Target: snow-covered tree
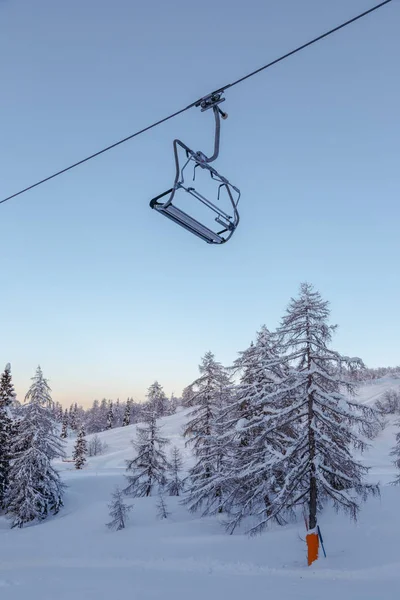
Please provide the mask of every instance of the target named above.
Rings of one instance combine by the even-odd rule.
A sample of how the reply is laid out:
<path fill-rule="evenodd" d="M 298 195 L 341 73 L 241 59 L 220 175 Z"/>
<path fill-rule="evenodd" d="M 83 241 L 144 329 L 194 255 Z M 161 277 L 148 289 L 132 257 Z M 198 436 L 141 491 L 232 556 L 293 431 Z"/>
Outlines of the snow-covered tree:
<path fill-rule="evenodd" d="M 149 406 L 150 410 L 155 411 L 156 416 L 159 417 L 165 416 L 168 412 L 168 399 L 164 391 L 162 386 L 156 380 L 148 389 L 147 395 L 147 399 Z"/>
<path fill-rule="evenodd" d="M 171 456 L 169 462 L 169 476 L 166 488 L 167 493 L 171 496 L 180 496 L 184 489 L 184 481 L 181 476 L 182 471 L 183 467 L 183 461 L 181 453 L 179 449 L 175 445 L 172 450 Z"/>
<path fill-rule="evenodd" d="M 171 415 L 175 414 L 177 410 L 178 404 L 178 398 L 172 392 L 170 399 L 169 398 L 168 414 Z"/>
<path fill-rule="evenodd" d="M 12 422 L 8 415 L 5 407 L 0 404 L 0 511 L 4 506 L 4 499 L 7 489 L 11 455 L 11 428 Z"/>
<path fill-rule="evenodd" d="M 400 388 L 396 389 L 393 388 L 383 393 L 381 397 L 376 401 L 376 407 L 379 412 L 383 415 L 396 414 L 400 414 Z"/>
<path fill-rule="evenodd" d="M 63 420 L 64 416 L 64 411 L 61 404 L 58 402 L 56 402 L 54 408 L 54 418 L 56 421 L 56 422 L 61 424 Z"/>
<path fill-rule="evenodd" d="M 161 519 L 167 519 L 170 515 L 165 499 L 163 490 L 160 488 L 158 493 L 157 510 L 157 516 Z"/>
<path fill-rule="evenodd" d="M 119 427 L 121 426 L 123 421 L 124 411 L 123 407 L 120 402 L 119 397 L 115 403 L 114 402 L 113 409 L 113 416 L 114 418 L 113 423 L 113 427 Z"/>
<path fill-rule="evenodd" d="M 73 431 L 77 432 L 79 428 L 79 424 L 78 409 L 77 403 L 73 403 L 75 404 L 71 404 L 69 411 L 69 420 L 68 424 L 72 431 Z"/>
<path fill-rule="evenodd" d="M 6 513 L 12 523 L 12 527 L 21 527 L 26 523 L 33 521 L 40 521 L 46 518 L 51 511 L 55 515 L 63 504 L 62 500 L 64 487 L 57 472 L 51 464 L 52 459 L 64 456 L 63 444 L 57 435 L 56 426 L 51 414 L 52 402 L 49 386 L 39 366 L 32 384 L 25 398 L 27 404 L 23 407 L 19 422 L 17 435 L 13 442 L 13 458 L 9 475 L 9 483 L 5 498 Z"/>
<path fill-rule="evenodd" d="M 118 531 L 125 528 L 129 517 L 129 513 L 133 507 L 128 505 L 124 503 L 123 492 L 117 486 L 112 495 L 112 500 L 108 506 L 110 510 L 109 515 L 110 513 L 111 521 L 107 524 L 107 528 Z"/>
<path fill-rule="evenodd" d="M 136 458 L 127 461 L 127 470 L 129 474 L 126 476 L 128 484 L 124 491 L 128 495 L 139 497 L 152 495 L 153 490 L 155 486 L 162 487 L 166 484 L 166 475 L 168 468 L 168 463 L 165 452 L 165 448 L 169 442 L 169 440 L 161 436 L 161 429 L 157 424 L 157 418 L 154 410 L 149 410 L 145 415 L 146 420 L 144 426 L 137 428 L 137 432 L 138 440 L 132 443 L 136 451 Z"/>
<path fill-rule="evenodd" d="M 105 443 L 107 442 L 102 441 L 99 435 L 98 434 L 94 434 L 92 438 L 89 440 L 88 445 L 88 456 L 90 457 L 99 455 L 104 454 L 108 447 L 109 446 Z"/>
<path fill-rule="evenodd" d="M 107 419 L 107 429 L 109 429 L 113 428 L 114 424 L 114 410 L 113 403 L 114 402 L 110 401 L 108 406 Z"/>
<path fill-rule="evenodd" d="M 45 407 L 51 411 L 54 405 L 51 395 L 51 390 L 46 379 L 44 377 L 40 366 L 38 366 L 36 370 L 35 376 L 31 379 L 33 382 L 25 397 L 25 402 L 32 402 Z"/>
<path fill-rule="evenodd" d="M 11 446 L 12 440 L 12 418 L 11 409 L 16 397 L 11 377 L 11 365 L 7 364 L 0 380 L 0 509 L 4 508 L 4 500 L 8 483 L 11 456 L 12 456 Z"/>
<path fill-rule="evenodd" d="M 126 426 L 130 425 L 131 419 L 131 402 L 129 398 L 126 403 L 123 420 L 122 426 Z"/>
<path fill-rule="evenodd" d="M 397 468 L 399 471 L 399 473 L 395 480 L 392 483 L 395 485 L 400 485 L 400 429 L 396 434 L 396 443 L 394 447 L 391 452 L 391 456 L 395 457 L 394 458 L 394 464 Z M 400 420 L 396 422 L 398 427 L 399 426 L 400 428 Z"/>
<path fill-rule="evenodd" d="M 259 511 L 269 514 L 271 507 L 271 498 L 275 496 L 284 478 L 284 474 L 274 462 L 274 455 L 284 454 L 288 446 L 294 443 L 296 436 L 296 430 L 289 424 L 284 427 L 269 431 L 268 420 L 270 415 L 291 405 L 295 395 L 288 393 L 277 402 L 276 393 L 282 380 L 287 377 L 288 371 L 279 355 L 276 337 L 264 325 L 257 335 L 256 343 L 240 354 L 235 363 L 235 370 L 242 375 L 236 390 L 236 400 L 229 408 L 227 415 L 227 428 L 233 438 L 233 450 L 227 460 L 226 470 L 230 490 L 226 507 L 230 514 L 225 524 L 231 533 L 244 517 Z"/>
<path fill-rule="evenodd" d="M 183 435 L 188 438 L 187 443 L 192 446 L 196 461 L 195 465 L 190 469 L 187 488 L 183 503 L 187 505 L 190 511 L 195 511 L 205 506 L 203 514 L 210 514 L 221 510 L 223 501 L 222 494 L 222 473 L 225 449 L 222 449 L 228 441 L 223 435 L 224 424 L 221 411 L 225 406 L 231 390 L 231 383 L 226 371 L 211 352 L 206 352 L 199 367 L 200 377 L 188 387 L 192 392 L 191 398 L 187 397 L 187 404 L 195 407 L 189 415 L 189 419 Z"/>
<path fill-rule="evenodd" d="M 61 437 L 62 439 L 66 439 L 68 436 L 68 430 L 69 418 L 69 414 L 67 409 L 65 409 L 64 415 L 62 421 Z"/>
<path fill-rule="evenodd" d="M 182 392 L 181 402 L 183 407 L 187 407 L 191 406 L 191 401 L 193 397 L 193 390 L 191 386 L 192 385 L 189 385 L 184 388 Z"/>
<path fill-rule="evenodd" d="M 363 500 L 370 494 L 378 494 L 378 487 L 365 482 L 364 476 L 369 469 L 354 458 L 351 449 L 363 450 L 367 447 L 358 432 L 368 432 L 377 415 L 372 408 L 356 404 L 352 398 L 355 389 L 346 373 L 362 364 L 360 359 L 350 359 L 329 348 L 334 328 L 328 324 L 329 312 L 328 304 L 306 283 L 301 285 L 299 298 L 292 299 L 278 330 L 284 365 L 283 376 L 272 391 L 266 395 L 265 401 L 274 408 L 265 415 L 264 434 L 270 436 L 276 432 L 278 437 L 286 430 L 295 429 L 296 435 L 281 449 L 277 447 L 266 457 L 267 467 L 278 473 L 284 473 L 284 479 L 277 482 L 278 488 L 268 502 L 268 510 L 264 507 L 258 511 L 256 523 L 250 533 L 258 533 L 274 517 L 287 517 L 295 506 L 304 505 L 308 508 L 309 528 L 315 529 L 317 521 L 317 511 L 327 499 L 331 500 L 335 508 L 348 512 L 352 518 L 356 518 L 359 508 L 359 499 Z M 269 368 L 277 363 L 272 358 Z"/>
<path fill-rule="evenodd" d="M 73 456 L 72 457 L 75 464 L 75 468 L 79 470 L 83 468 L 83 467 L 86 462 L 86 455 L 88 454 L 87 441 L 85 435 L 85 430 L 83 424 L 79 431 L 74 448 Z"/>
<path fill-rule="evenodd" d="M 11 418 L 11 413 L 12 407 L 16 400 L 16 395 L 13 383 L 12 384 L 11 367 L 10 363 L 7 363 L 5 367 L 4 371 L 1 376 L 0 383 L 0 406 L 6 409 L 9 418 Z"/>

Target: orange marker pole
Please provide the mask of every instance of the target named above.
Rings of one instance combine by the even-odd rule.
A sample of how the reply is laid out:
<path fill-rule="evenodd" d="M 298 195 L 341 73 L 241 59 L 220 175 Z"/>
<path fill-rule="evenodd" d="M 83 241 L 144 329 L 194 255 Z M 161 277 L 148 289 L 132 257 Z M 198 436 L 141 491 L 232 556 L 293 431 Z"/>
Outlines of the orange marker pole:
<path fill-rule="evenodd" d="M 307 549 L 308 559 L 308 566 L 311 566 L 313 562 L 318 559 L 319 541 L 318 533 L 316 529 L 312 529 L 314 530 L 309 530 L 306 536 Z"/>

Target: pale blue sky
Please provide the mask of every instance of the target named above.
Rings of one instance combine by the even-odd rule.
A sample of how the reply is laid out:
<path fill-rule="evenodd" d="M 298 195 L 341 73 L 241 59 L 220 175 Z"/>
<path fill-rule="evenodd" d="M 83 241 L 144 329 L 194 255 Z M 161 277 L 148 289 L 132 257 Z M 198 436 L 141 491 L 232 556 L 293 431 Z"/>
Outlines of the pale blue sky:
<path fill-rule="evenodd" d="M 11 361 L 18 394 L 24 394 L 38 362 L 50 381 L 56 400 L 87 403 L 97 397 L 143 398 L 146 389 L 156 377 L 168 392 L 178 392 L 196 376 L 200 356 L 210 348 L 222 362 L 229 364 L 264 322 L 273 330 L 300 281 L 310 280 L 331 303 L 332 321 L 341 325 L 334 344 L 343 353 L 360 356 L 371 366 L 400 363 L 399 277 L 399 107 L 400 4 L 396 1 L 332 37 L 227 92 L 225 106 L 230 118 L 224 123 L 218 169 L 242 190 L 240 228 L 225 247 L 209 246 L 148 209 L 149 199 L 171 186 L 174 174 L 172 141 L 177 135 L 193 148 L 208 151 L 212 143 L 212 118 L 195 109 L 91 162 L 0 207 L 2 271 L 0 364 Z M 244 2 L 217 0 L 212 3 L 114 0 L 4 0 L 0 1 L 1 113 L 0 159 L 2 197 L 166 115 L 272 59 L 374 4 L 369 0 L 248 0 Z"/>

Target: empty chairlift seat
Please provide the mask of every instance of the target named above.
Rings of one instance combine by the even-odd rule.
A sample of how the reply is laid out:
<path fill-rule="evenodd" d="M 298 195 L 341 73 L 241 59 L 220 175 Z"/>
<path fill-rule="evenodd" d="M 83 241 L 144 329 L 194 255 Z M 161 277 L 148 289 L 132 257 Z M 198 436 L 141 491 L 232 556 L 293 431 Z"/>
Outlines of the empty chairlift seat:
<path fill-rule="evenodd" d="M 227 118 L 226 113 L 222 112 L 218 106 L 223 100 L 220 94 L 213 94 L 201 100 L 198 104 L 203 111 L 210 108 L 214 111 L 215 125 L 214 154 L 210 157 L 199 151 L 195 152 L 178 139 L 173 142 L 176 173 L 173 187 L 152 199 L 150 203 L 150 207 L 208 243 L 213 244 L 223 244 L 231 238 L 239 222 L 239 215 L 237 207 L 240 197 L 240 191 L 210 165 L 218 157 L 220 137 L 220 117 Z M 188 185 L 185 179 L 189 166 L 193 166 L 193 182 L 198 167 L 208 173 L 213 183 L 215 192 L 211 199 L 193 185 Z M 202 206 L 204 215 L 204 208 L 208 218 L 204 220 L 197 217 L 196 208 L 193 204 L 193 199 Z M 186 193 L 183 202 L 184 208 L 175 204 L 177 191 Z M 180 150 L 184 152 L 185 159 L 181 161 L 179 154 Z M 223 209 L 221 205 L 222 197 L 224 201 Z"/>

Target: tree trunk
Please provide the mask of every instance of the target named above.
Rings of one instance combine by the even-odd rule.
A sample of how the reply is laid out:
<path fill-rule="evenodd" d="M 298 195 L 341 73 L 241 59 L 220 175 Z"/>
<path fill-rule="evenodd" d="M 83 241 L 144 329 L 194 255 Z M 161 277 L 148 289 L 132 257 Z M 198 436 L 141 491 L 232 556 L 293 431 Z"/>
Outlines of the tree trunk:
<path fill-rule="evenodd" d="M 314 529 L 317 524 L 317 486 L 315 464 L 315 456 L 316 452 L 315 441 L 315 435 L 312 427 L 314 414 L 313 408 L 313 392 L 310 391 L 312 384 L 312 375 L 310 374 L 311 366 L 311 345 L 308 340 L 307 347 L 307 365 L 309 374 L 308 377 L 307 389 L 308 401 L 308 433 L 309 455 L 310 464 L 309 501 L 309 529 Z M 307 339 L 310 340 L 310 334 L 308 324 L 307 325 Z"/>

